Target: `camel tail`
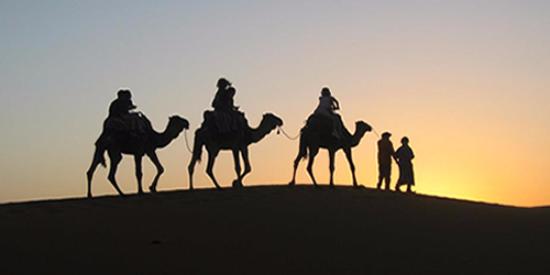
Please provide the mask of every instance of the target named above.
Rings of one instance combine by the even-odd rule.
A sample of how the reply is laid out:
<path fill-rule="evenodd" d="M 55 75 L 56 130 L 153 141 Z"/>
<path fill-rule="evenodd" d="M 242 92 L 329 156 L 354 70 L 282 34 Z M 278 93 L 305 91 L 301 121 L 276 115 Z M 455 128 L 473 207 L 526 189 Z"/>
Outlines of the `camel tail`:
<path fill-rule="evenodd" d="M 308 156 L 307 144 L 306 144 L 304 135 L 302 130 L 301 136 L 300 134 L 299 145 L 299 154 L 302 159 L 303 160 L 307 160 Z"/>
<path fill-rule="evenodd" d="M 94 145 L 95 145 L 94 160 L 99 162 L 105 169 L 106 165 L 106 161 L 104 156 L 106 149 L 104 146 L 100 146 L 100 144 L 104 144 L 106 138 L 104 132 L 102 132 L 102 133 Z"/>
<path fill-rule="evenodd" d="M 100 163 L 102 167 L 106 168 L 106 161 L 104 155 L 104 154 L 106 150 L 104 149 L 100 149 L 100 146 L 97 145 L 97 142 L 95 145 L 95 150 L 93 158 L 94 158 L 94 161 Z"/>
<path fill-rule="evenodd" d="M 107 167 L 106 162 L 104 155 L 104 151 L 102 152 L 100 152 L 99 155 L 99 159 L 101 166 L 105 168 Z"/>
<path fill-rule="evenodd" d="M 199 162 L 200 163 L 202 159 L 202 148 L 204 144 L 199 136 L 200 136 L 199 132 L 197 131 L 195 134 L 194 143 L 193 147 L 192 158 Z"/>

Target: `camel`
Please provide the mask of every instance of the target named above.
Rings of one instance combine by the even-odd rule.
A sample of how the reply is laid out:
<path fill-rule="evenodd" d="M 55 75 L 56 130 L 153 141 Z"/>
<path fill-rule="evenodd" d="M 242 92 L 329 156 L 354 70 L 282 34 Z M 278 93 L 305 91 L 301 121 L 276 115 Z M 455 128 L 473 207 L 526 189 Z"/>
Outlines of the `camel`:
<path fill-rule="evenodd" d="M 301 160 L 309 157 L 307 168 L 308 173 L 314 185 L 318 186 L 312 169 L 315 158 L 320 148 L 327 149 L 329 153 L 330 187 L 334 187 L 333 175 L 335 167 L 334 165 L 336 152 L 341 149 L 343 150 L 349 163 L 352 174 L 354 187 L 358 187 L 357 180 L 355 174 L 355 167 L 352 156 L 352 148 L 356 147 L 366 133 L 372 130 L 371 126 L 362 121 L 356 121 L 356 126 L 355 133 L 352 134 L 345 128 L 342 138 L 338 139 L 332 135 L 332 123 L 330 119 L 322 116 L 311 115 L 305 126 L 301 130 L 299 145 L 299 151 L 294 163 L 294 167 L 292 179 L 288 185 L 295 186 L 296 172 Z"/>
<path fill-rule="evenodd" d="M 257 128 L 251 128 L 243 117 L 244 131 L 240 132 L 236 131 L 222 134 L 218 133 L 214 116 L 214 112 L 208 111 L 204 113 L 204 122 L 195 134 L 192 158 L 188 167 L 189 179 L 189 189 L 193 191 L 193 174 L 196 163 L 201 160 L 202 151 L 202 147 L 205 146 L 208 153 L 208 162 L 206 170 L 207 173 L 217 189 L 222 189 L 215 177 L 213 171 L 215 160 L 221 150 L 231 150 L 233 154 L 236 175 L 237 177 L 233 182 L 232 187 L 242 187 L 242 182 L 245 176 L 251 172 L 251 167 L 248 152 L 248 146 L 261 140 L 268 134 L 277 127 L 282 126 L 283 122 L 280 118 L 270 113 L 264 114 L 262 120 Z M 241 168 L 240 159 L 241 155 L 244 163 L 244 170 L 241 174 Z"/>
<path fill-rule="evenodd" d="M 87 194 L 88 198 L 92 197 L 91 185 L 94 172 L 99 164 L 106 168 L 104 154 L 106 150 L 110 159 L 110 169 L 108 179 L 116 190 L 120 196 L 124 196 L 116 181 L 115 177 L 118 165 L 122 158 L 122 154 L 128 154 L 134 156 L 137 181 L 138 183 L 138 194 L 143 194 L 142 181 L 142 159 L 144 155 L 147 155 L 157 169 L 157 173 L 153 180 L 152 184 L 149 188 L 152 193 L 156 192 L 156 188 L 160 177 L 163 173 L 164 169 L 157 156 L 156 150 L 165 147 L 169 144 L 185 129 L 189 129 L 189 124 L 187 120 L 178 116 L 171 116 L 164 132 L 160 133 L 155 131 L 152 127 L 150 122 L 145 116 L 141 115 L 142 122 L 147 126 L 144 134 L 140 133 L 116 132 L 110 137 L 111 141 L 107 147 L 99 147 L 97 141 L 95 151 L 91 165 L 87 172 L 88 190 Z"/>

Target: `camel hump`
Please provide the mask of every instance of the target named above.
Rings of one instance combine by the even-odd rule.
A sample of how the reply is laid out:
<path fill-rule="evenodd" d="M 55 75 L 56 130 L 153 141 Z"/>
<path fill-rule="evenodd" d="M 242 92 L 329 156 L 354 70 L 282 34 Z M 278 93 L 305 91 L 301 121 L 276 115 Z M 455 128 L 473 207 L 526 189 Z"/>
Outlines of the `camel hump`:
<path fill-rule="evenodd" d="M 131 132 L 135 131 L 140 132 L 145 132 L 153 129 L 152 124 L 148 118 L 144 115 L 140 113 L 132 113 L 121 117 L 117 117 L 109 118 L 108 119 L 105 124 L 105 127 L 116 131 L 127 132 Z"/>
<path fill-rule="evenodd" d="M 333 130 L 334 126 L 333 124 L 333 120 L 328 117 L 324 115 L 314 114 L 313 114 L 308 117 L 306 124 L 303 130 L 314 132 L 316 132 L 322 135 L 326 134 L 330 135 Z"/>
<path fill-rule="evenodd" d="M 235 110 L 227 112 L 228 111 L 212 111 L 208 110 L 203 113 L 203 125 L 207 128 L 214 129 L 218 133 L 224 134 L 231 133 L 240 133 L 248 129 L 248 123 L 245 117 L 244 113 Z"/>
<path fill-rule="evenodd" d="M 330 117 L 326 115 L 322 114 L 318 114 L 314 113 L 308 117 L 305 128 L 304 130 L 316 132 L 324 136 L 329 136 L 334 135 L 334 131 L 339 131 L 339 137 L 338 138 L 342 137 L 346 138 L 351 136 L 351 134 L 344 126 L 340 116 Z"/>

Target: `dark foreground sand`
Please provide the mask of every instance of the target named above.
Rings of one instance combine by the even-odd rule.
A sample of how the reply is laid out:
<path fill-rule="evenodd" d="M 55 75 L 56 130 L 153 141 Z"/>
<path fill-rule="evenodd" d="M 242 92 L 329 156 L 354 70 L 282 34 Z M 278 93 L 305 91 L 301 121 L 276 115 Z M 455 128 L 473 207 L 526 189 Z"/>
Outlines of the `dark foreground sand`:
<path fill-rule="evenodd" d="M 332 190 L 328 188 L 271 186 L 219 191 L 210 190 L 167 192 L 147 196 L 105 197 L 91 200 L 77 199 L 0 205 L 0 274 L 208 274 L 212 273 L 251 274 L 470 274 L 550 274 L 550 208 L 516 208 L 429 197 L 379 192 L 370 189 L 342 187 Z"/>

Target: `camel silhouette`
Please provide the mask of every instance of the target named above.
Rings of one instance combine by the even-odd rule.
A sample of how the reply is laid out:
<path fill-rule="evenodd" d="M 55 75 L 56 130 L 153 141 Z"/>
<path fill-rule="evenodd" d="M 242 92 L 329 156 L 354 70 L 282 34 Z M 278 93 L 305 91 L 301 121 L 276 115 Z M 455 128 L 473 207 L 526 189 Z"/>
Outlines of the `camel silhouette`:
<path fill-rule="evenodd" d="M 308 173 L 314 185 L 317 186 L 317 182 L 312 171 L 314 160 L 320 148 L 327 149 L 329 153 L 330 185 L 332 188 L 334 185 L 333 176 L 335 165 L 334 166 L 336 152 L 341 149 L 343 150 L 349 163 L 352 174 L 354 187 L 358 187 L 355 172 L 355 167 L 352 156 L 352 148 L 358 145 L 365 133 L 372 130 L 371 126 L 362 121 L 356 121 L 356 126 L 355 133 L 352 134 L 345 128 L 342 138 L 338 139 L 332 135 L 333 123 L 330 119 L 323 116 L 313 115 L 308 118 L 307 124 L 301 130 L 299 145 L 299 151 L 294 163 L 293 175 L 289 185 L 295 185 L 296 172 L 301 160 L 309 157 L 307 168 Z"/>
<path fill-rule="evenodd" d="M 257 143 L 273 130 L 277 127 L 282 126 L 283 121 L 273 114 L 268 113 L 263 115 L 262 120 L 257 128 L 251 128 L 245 120 L 243 131 L 235 131 L 221 134 L 217 131 L 213 112 L 207 111 L 204 116 L 204 122 L 195 134 L 192 158 L 188 167 L 189 179 L 189 189 L 193 190 L 193 174 L 196 163 L 201 160 L 202 151 L 202 147 L 205 146 L 208 153 L 208 162 L 206 172 L 217 188 L 221 188 L 216 179 L 213 170 L 215 160 L 221 150 L 231 150 L 233 154 L 236 175 L 237 177 L 233 182 L 233 187 L 242 187 L 242 180 L 251 170 L 248 152 L 248 146 L 253 143 Z M 240 159 L 241 155 L 244 163 L 244 170 L 241 174 L 241 168 Z"/>
<path fill-rule="evenodd" d="M 99 164 L 105 167 L 105 161 L 104 154 L 106 150 L 110 159 L 110 169 L 108 179 L 119 194 L 123 196 L 124 194 L 119 187 L 115 177 L 118 165 L 122 158 L 122 154 L 126 154 L 133 155 L 135 160 L 135 166 L 138 185 L 138 194 L 143 194 L 142 181 L 142 159 L 144 155 L 147 155 L 156 167 L 157 173 L 153 180 L 152 184 L 149 188 L 151 192 L 156 192 L 156 188 L 158 181 L 164 170 L 164 169 L 157 156 L 156 150 L 165 147 L 169 144 L 185 129 L 189 129 L 189 124 L 187 120 L 178 116 L 171 116 L 164 132 L 160 133 L 154 130 L 150 122 L 143 114 L 141 118 L 146 126 L 146 130 L 142 133 L 130 133 L 126 131 L 115 132 L 111 137 L 111 141 L 107 147 L 99 147 L 96 142 L 96 147 L 91 165 L 87 172 L 88 188 L 88 198 L 92 197 L 91 187 L 93 174 Z"/>

